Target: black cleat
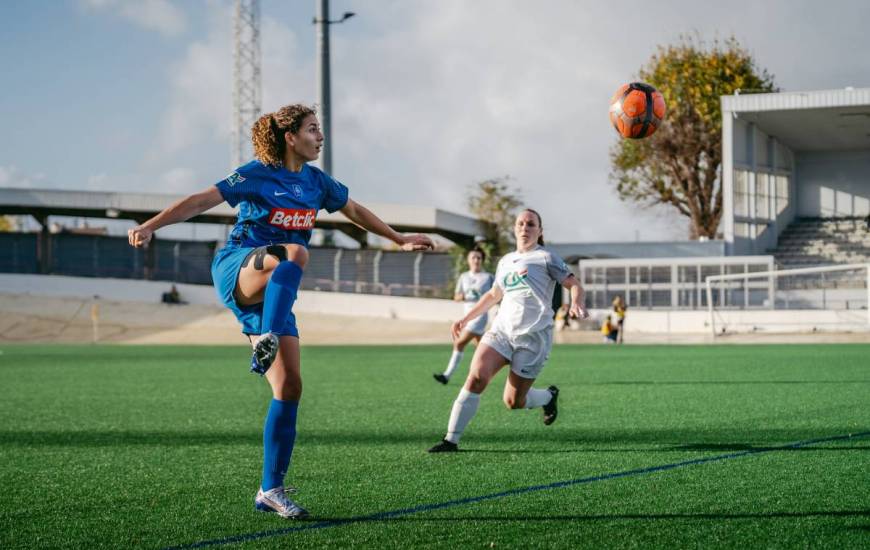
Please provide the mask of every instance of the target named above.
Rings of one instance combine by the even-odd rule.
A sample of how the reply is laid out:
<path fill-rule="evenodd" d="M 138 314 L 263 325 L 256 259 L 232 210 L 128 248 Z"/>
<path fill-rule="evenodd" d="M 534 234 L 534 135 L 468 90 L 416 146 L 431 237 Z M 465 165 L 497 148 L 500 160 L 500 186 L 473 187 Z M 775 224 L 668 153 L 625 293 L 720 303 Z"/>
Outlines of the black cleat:
<path fill-rule="evenodd" d="M 552 396 L 550 402 L 543 406 L 544 415 L 543 420 L 545 425 L 550 425 L 556 420 L 558 412 L 557 401 L 559 393 L 559 389 L 555 386 L 551 385 L 548 389 Z"/>
<path fill-rule="evenodd" d="M 274 334 L 269 332 L 262 335 L 258 338 L 254 344 L 251 362 L 250 372 L 258 374 L 262 376 L 266 373 L 275 359 L 279 348 L 279 338 Z"/>
<path fill-rule="evenodd" d="M 457 444 L 448 441 L 445 439 L 440 442 L 428 450 L 429 453 L 458 452 L 459 450 Z"/>
<path fill-rule="evenodd" d="M 445 385 L 448 384 L 449 379 L 442 374 L 440 373 L 435 373 L 437 374 L 433 374 L 433 378 L 440 383 Z"/>

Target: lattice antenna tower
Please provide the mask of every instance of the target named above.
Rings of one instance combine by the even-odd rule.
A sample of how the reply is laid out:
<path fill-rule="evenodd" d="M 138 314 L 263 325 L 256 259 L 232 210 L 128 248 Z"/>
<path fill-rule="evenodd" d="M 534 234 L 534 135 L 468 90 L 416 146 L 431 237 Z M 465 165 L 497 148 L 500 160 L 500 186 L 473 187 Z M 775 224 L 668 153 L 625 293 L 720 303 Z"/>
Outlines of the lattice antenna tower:
<path fill-rule="evenodd" d="M 250 158 L 252 154 L 250 139 L 251 127 L 261 114 L 261 80 L 260 17 L 259 0 L 236 0 L 235 5 L 234 30 L 234 108 L 233 121 L 232 168 L 237 167 Z"/>

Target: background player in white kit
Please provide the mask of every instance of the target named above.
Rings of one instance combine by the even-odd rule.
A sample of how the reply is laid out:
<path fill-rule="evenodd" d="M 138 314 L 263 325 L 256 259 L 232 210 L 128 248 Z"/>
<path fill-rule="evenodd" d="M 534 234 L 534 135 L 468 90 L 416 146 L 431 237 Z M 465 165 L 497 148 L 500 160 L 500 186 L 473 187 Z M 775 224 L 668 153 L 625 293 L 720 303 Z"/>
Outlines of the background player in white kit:
<path fill-rule="evenodd" d="M 476 247 L 469 251 L 466 259 L 470 270 L 462 273 L 458 279 L 454 294 L 454 300 L 464 302 L 464 313 L 468 313 L 476 304 L 481 297 L 493 287 L 493 275 L 483 270 L 483 264 L 486 255 L 482 249 Z M 453 351 L 446 370 L 442 373 L 433 374 L 434 379 L 443 384 L 447 384 L 451 376 L 461 362 L 466 345 L 473 340 L 478 344 L 486 329 L 488 318 L 488 313 L 484 312 L 467 323 L 459 337 L 454 340 Z"/>
<path fill-rule="evenodd" d="M 569 290 L 571 297 L 569 315 L 585 319 L 589 315 L 583 304 L 584 291 L 561 258 L 543 247 L 541 216 L 534 210 L 526 209 L 517 216 L 515 223 L 516 251 L 506 255 L 499 261 L 494 285 L 468 313 L 452 327 L 454 338 L 458 338 L 468 322 L 501 301 L 501 306 L 491 329 L 486 332 L 476 350 L 466 382 L 453 405 L 445 438 L 428 452 L 456 452 L 461 435 L 477 411 L 481 394 L 495 375 L 507 364 L 511 365 L 503 395 L 504 404 L 511 409 L 543 407 L 545 425 L 553 424 L 557 415 L 558 388 L 539 389 L 531 387 L 542 370 L 552 347 L 553 320 L 552 299 L 557 282 Z"/>

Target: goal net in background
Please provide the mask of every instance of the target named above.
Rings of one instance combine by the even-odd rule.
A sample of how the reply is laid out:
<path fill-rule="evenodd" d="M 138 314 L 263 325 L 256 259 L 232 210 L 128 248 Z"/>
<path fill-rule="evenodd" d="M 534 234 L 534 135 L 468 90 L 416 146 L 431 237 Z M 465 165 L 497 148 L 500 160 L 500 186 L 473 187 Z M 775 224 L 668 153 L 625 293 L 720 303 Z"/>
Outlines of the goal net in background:
<path fill-rule="evenodd" d="M 737 332 L 765 332 L 870 331 L 870 284 L 869 264 L 842 265 L 710 276 L 706 277 L 706 290 L 710 327 L 714 336 Z"/>

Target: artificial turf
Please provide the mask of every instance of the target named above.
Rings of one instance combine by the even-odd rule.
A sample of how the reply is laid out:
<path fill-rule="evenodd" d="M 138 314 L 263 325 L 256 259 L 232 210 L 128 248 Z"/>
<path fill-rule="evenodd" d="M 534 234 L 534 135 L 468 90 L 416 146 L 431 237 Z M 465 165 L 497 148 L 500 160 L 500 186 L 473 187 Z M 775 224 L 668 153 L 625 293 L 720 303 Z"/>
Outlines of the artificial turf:
<path fill-rule="evenodd" d="M 496 377 L 461 443 L 462 453 L 431 455 L 424 451 L 443 437 L 449 412 L 468 364 L 446 388 L 431 379 L 449 357 L 449 348 L 428 346 L 362 347 L 302 347 L 304 389 L 295 455 L 288 481 L 300 489 L 296 499 L 314 514 L 310 521 L 295 522 L 252 511 L 252 500 L 259 481 L 262 421 L 271 395 L 265 382 L 247 371 L 249 349 L 238 347 L 2 345 L 0 360 L 0 547 L 170 547 L 217 541 L 252 547 L 451 547 L 455 548 L 582 547 L 868 547 L 870 536 L 870 344 L 766 346 L 556 346 L 538 384 L 560 386 L 560 415 L 554 426 L 542 426 L 540 410 L 507 411 L 501 401 L 505 372 Z M 483 496 L 570 480 L 585 482 L 476 500 Z M 656 471 L 640 470 L 712 457 L 723 458 Z M 781 445 L 848 434 L 854 436 L 788 448 Z"/>

